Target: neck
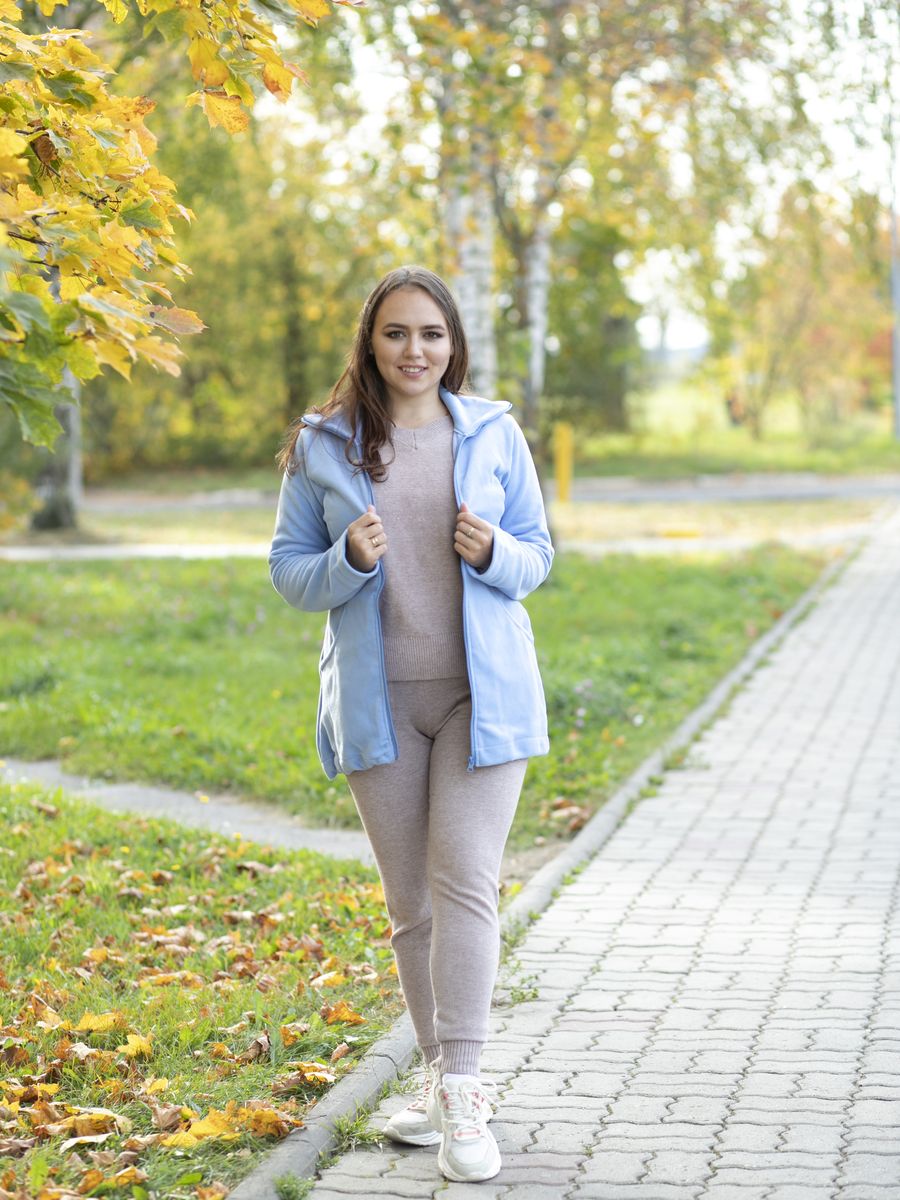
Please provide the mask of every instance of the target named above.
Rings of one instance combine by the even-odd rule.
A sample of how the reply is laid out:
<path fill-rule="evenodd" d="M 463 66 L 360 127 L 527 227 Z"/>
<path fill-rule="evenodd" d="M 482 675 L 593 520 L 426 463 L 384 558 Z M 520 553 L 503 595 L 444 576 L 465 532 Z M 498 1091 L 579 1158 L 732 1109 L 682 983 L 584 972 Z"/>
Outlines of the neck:
<path fill-rule="evenodd" d="M 398 428 L 416 428 L 447 414 L 448 411 L 437 394 L 412 400 L 406 399 L 398 400 L 393 398 L 390 405 L 390 415 L 393 422 Z"/>

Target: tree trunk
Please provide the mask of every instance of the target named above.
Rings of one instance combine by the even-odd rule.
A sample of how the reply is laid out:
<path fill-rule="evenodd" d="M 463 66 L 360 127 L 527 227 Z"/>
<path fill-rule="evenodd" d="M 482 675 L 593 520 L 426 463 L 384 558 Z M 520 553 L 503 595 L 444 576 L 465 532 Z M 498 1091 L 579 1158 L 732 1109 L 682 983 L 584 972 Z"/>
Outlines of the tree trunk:
<path fill-rule="evenodd" d="M 63 428 L 52 451 L 47 451 L 47 460 L 35 488 L 42 505 L 32 514 L 30 525 L 34 530 L 77 528 L 82 492 L 81 413 L 78 403 L 60 403 L 55 409 L 55 414 Z M 66 367 L 64 377 L 75 395 L 81 390 L 78 383 Z"/>
<path fill-rule="evenodd" d="M 73 402 L 62 402 L 55 408 L 55 415 L 64 429 L 56 441 L 53 452 L 47 452 L 47 460 L 35 487 L 42 505 L 31 515 L 31 529 L 53 529 L 76 528 L 82 496 L 82 425 L 79 404 L 81 385 L 68 367 L 63 369 L 62 386 L 73 398 Z M 59 267 L 52 266 L 46 272 L 52 296 L 60 302 Z"/>
<path fill-rule="evenodd" d="M 469 347 L 471 381 L 477 393 L 488 398 L 494 398 L 497 380 L 497 355 L 494 322 L 494 207 L 487 138 L 476 130 L 471 130 L 468 155 L 461 158 L 453 148 L 460 144 L 451 118 L 453 81 L 447 83 L 442 110 L 442 165 L 445 233 L 448 250 L 447 274 L 458 301 Z"/>
<path fill-rule="evenodd" d="M 531 445 L 539 470 L 546 465 L 546 453 L 539 435 L 539 407 L 544 385 L 550 280 L 550 225 L 546 213 L 539 213 L 536 218 L 532 233 L 525 244 L 523 260 L 520 264 L 524 285 L 523 289 L 527 305 L 525 317 L 528 336 L 528 360 L 523 392 L 522 416 L 524 429 Z"/>

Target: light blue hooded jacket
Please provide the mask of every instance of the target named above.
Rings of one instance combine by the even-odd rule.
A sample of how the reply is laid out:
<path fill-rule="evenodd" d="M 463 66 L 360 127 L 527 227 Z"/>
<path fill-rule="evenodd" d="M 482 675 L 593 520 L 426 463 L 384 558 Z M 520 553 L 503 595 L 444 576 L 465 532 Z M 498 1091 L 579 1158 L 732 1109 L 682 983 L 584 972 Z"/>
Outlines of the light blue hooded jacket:
<path fill-rule="evenodd" d="M 493 549 L 490 564 L 480 572 L 460 558 L 463 582 L 463 626 L 472 705 L 469 769 L 548 753 L 547 712 L 529 617 L 520 601 L 547 577 L 553 556 L 539 482 L 527 443 L 507 403 L 454 394 L 441 387 L 440 395 L 453 420 L 454 486 L 457 500 L 493 526 Z M 385 672 L 379 601 L 390 556 L 380 559 L 369 573 L 357 571 L 346 558 L 346 528 L 375 502 L 369 474 L 353 471 L 344 454 L 351 430 L 342 415 L 307 414 L 303 420 L 318 428 L 302 428 L 295 450 L 296 470 L 283 478 L 268 565 L 274 587 L 289 604 L 304 611 L 329 611 L 319 665 L 320 679 L 316 743 L 327 778 L 397 760 L 398 753 Z"/>

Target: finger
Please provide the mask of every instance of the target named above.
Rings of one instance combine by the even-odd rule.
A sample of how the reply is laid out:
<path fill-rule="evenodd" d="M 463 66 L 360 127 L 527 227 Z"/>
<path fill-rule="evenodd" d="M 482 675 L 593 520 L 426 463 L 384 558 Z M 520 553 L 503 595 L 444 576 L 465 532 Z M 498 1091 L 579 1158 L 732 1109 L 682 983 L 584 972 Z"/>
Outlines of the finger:
<path fill-rule="evenodd" d="M 360 527 L 365 528 L 376 522 L 381 523 L 381 518 L 371 505 L 368 510 L 357 519 L 355 523 Z"/>
<path fill-rule="evenodd" d="M 488 527 L 488 523 L 478 516 L 469 510 L 460 510 L 457 515 L 457 527 L 468 527 L 485 531 Z"/>

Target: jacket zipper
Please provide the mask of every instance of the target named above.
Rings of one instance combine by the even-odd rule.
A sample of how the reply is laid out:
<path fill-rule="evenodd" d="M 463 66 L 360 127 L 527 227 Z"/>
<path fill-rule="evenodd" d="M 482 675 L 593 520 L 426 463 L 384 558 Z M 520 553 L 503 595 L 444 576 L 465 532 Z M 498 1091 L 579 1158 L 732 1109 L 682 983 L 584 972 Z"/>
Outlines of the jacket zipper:
<path fill-rule="evenodd" d="M 380 558 L 377 563 L 379 579 L 374 601 L 377 630 L 378 634 L 377 639 L 379 649 L 384 707 L 387 718 L 388 728 L 391 739 L 395 760 L 399 758 L 399 750 L 392 718 L 386 675 L 386 666 L 383 641 L 383 629 L 381 617 L 379 600 L 385 584 L 384 569 Z M 367 483 L 372 505 L 376 507 L 374 503 L 374 490 L 369 472 L 364 472 Z"/>
<path fill-rule="evenodd" d="M 464 560 L 460 559 L 460 569 L 462 574 L 463 592 L 463 621 L 464 645 L 471 700 L 472 712 L 470 726 L 470 754 L 467 765 L 467 771 L 473 771 L 476 765 L 475 744 L 476 716 L 477 712 L 476 697 L 470 652 L 470 641 L 468 629 L 467 595 L 468 591 Z M 458 511 L 461 502 L 459 489 L 457 472 L 460 450 L 466 435 L 458 434 L 457 450 L 454 456 L 453 477 L 454 492 Z"/>

